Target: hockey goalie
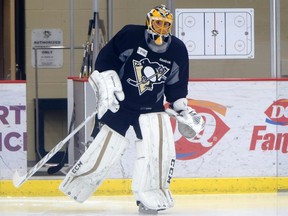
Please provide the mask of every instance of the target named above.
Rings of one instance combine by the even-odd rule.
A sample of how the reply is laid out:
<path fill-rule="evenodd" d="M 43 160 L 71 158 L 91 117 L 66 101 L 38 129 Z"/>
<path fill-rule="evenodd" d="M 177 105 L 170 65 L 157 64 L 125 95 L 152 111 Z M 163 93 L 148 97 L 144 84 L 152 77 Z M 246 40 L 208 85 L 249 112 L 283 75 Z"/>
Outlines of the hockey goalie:
<path fill-rule="evenodd" d="M 154 8 L 147 13 L 146 25 L 128 25 L 122 28 L 100 51 L 95 62 L 95 70 L 88 79 L 96 95 L 97 120 L 92 134 L 93 140 L 85 152 L 68 173 L 60 186 L 60 190 L 73 199 L 79 202 L 83 202 L 91 196 L 105 179 L 115 163 L 119 161 L 129 143 L 125 136 L 130 125 L 134 129 L 137 139 L 135 143 L 137 157 L 134 166 L 132 181 L 132 190 L 140 213 L 155 214 L 159 211 L 173 207 L 174 203 L 171 192 L 169 188 L 176 160 L 175 148 L 173 134 L 170 122 L 170 115 L 178 120 L 179 130 L 183 135 L 190 139 L 199 135 L 205 124 L 203 118 L 195 112 L 192 108 L 187 106 L 187 101 L 189 70 L 189 63 L 187 50 L 183 42 L 170 34 L 173 21 L 173 15 L 163 4 Z M 164 106 L 164 98 L 171 104 L 165 113 Z"/>

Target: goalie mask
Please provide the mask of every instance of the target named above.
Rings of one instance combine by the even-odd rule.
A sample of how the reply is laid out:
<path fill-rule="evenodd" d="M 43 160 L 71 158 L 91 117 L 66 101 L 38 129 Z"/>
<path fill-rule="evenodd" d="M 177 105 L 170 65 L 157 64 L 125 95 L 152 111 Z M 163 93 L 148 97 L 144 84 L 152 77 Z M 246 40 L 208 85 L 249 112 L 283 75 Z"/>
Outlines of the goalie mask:
<path fill-rule="evenodd" d="M 149 12 L 147 13 L 147 17 L 146 24 L 148 33 L 152 40 L 158 45 L 162 45 L 164 40 L 166 42 L 171 34 L 171 30 L 173 21 L 173 16 L 171 12 L 164 6 L 166 5 L 161 5 L 154 8 Z"/>

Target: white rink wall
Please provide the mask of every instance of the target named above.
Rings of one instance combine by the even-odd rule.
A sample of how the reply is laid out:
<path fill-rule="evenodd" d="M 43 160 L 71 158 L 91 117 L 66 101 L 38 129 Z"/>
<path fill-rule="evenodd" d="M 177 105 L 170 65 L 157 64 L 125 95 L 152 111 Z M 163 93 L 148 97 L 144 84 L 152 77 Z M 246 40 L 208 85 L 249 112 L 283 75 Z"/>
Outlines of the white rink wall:
<path fill-rule="evenodd" d="M 11 179 L 12 176 L 16 169 L 22 172 L 27 172 L 27 139 L 26 116 L 26 83 L 22 82 L 16 82 L 2 81 L 0 84 L 0 180 L 5 179 Z"/>
<path fill-rule="evenodd" d="M 288 162 L 287 158 L 288 146 L 288 80 L 278 81 L 269 79 L 247 80 L 235 80 L 222 81 L 218 80 L 198 80 L 189 82 L 189 104 L 199 113 L 203 114 L 206 120 L 207 125 L 203 134 L 200 140 L 188 140 L 181 136 L 177 129 L 177 124 L 174 134 L 176 143 L 177 159 L 176 165 L 174 171 L 174 178 L 190 178 L 199 177 L 203 178 L 224 177 L 265 177 L 288 176 Z M 128 135 L 131 141 L 130 146 L 126 151 L 121 161 L 117 166 L 110 174 L 110 178 L 131 178 L 135 159 L 134 132 L 128 130 Z M 171 122 L 175 127 L 175 122 Z"/>
<path fill-rule="evenodd" d="M 226 80 L 194 80 L 189 82 L 189 105 L 205 117 L 207 125 L 200 140 L 187 140 L 179 134 L 175 121 L 171 120 L 174 129 L 177 157 L 174 178 L 192 178 L 197 177 L 202 178 L 225 177 L 283 177 L 288 176 L 288 162 L 287 158 L 288 146 L 288 80 L 258 79 L 230 79 Z M 0 83 L 1 96 L 0 113 L 0 122 L 1 126 L 0 137 L 0 179 L 11 179 L 14 169 L 19 169 L 21 173 L 25 173 L 27 168 L 26 117 L 26 83 Z M 121 160 L 111 172 L 107 178 L 131 178 L 135 159 L 134 132 L 130 129 L 127 134 L 130 140 L 130 144 Z M 94 99 L 94 93 L 85 96 L 87 107 L 93 107 Z M 67 99 L 70 105 L 73 97 L 84 97 L 75 93 Z"/>

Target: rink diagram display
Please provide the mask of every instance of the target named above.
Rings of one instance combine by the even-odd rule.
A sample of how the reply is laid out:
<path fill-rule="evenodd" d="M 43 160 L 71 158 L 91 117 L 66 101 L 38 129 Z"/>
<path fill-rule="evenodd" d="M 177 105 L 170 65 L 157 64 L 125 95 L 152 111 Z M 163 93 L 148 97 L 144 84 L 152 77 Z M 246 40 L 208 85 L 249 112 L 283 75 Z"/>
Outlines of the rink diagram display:
<path fill-rule="evenodd" d="M 175 9 L 176 36 L 184 42 L 187 48 L 190 59 L 254 59 L 254 9 L 250 8 L 246 9 L 188 9 Z"/>

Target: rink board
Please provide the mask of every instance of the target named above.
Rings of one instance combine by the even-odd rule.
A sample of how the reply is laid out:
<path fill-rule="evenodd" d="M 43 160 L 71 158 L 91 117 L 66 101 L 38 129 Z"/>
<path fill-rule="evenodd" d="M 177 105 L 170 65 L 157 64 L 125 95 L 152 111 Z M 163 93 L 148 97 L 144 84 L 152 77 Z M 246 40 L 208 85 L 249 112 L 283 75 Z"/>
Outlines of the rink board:
<path fill-rule="evenodd" d="M 22 172 L 27 172 L 27 137 L 26 114 L 26 82 L 22 81 L 6 81 L 2 80 L 0 83 L 0 179 L 10 179 L 16 169 Z"/>
<path fill-rule="evenodd" d="M 204 116 L 206 121 L 206 127 L 200 140 L 188 140 L 179 134 L 177 128 L 177 124 L 171 119 L 174 130 L 174 135 L 176 146 L 177 159 L 173 175 L 176 178 L 206 178 L 273 177 L 284 177 L 288 176 L 288 162 L 287 158 L 288 146 L 288 80 L 278 81 L 270 79 L 264 80 L 238 80 L 228 79 L 224 81 L 218 80 L 194 80 L 189 83 L 189 105 Z M 130 137 L 130 145 L 121 160 L 111 172 L 109 178 L 131 178 L 134 164 L 131 161 L 135 160 L 134 133 L 128 130 L 128 137 Z"/>
<path fill-rule="evenodd" d="M 177 195 L 202 194 L 220 194 L 233 193 L 237 194 L 244 193 L 275 193 L 279 191 L 288 191 L 288 177 L 282 177 L 272 178 L 266 177 L 268 178 L 174 178 L 171 183 L 171 187 L 170 187 L 172 194 Z M 3 196 L 65 196 L 58 188 L 62 180 L 58 180 L 29 180 L 18 189 L 13 186 L 12 181 L 8 180 L 0 181 L 0 197 Z M 132 179 L 106 179 L 94 194 L 94 196 L 105 196 L 109 195 L 113 196 L 122 195 L 132 195 L 131 186 Z"/>
<path fill-rule="evenodd" d="M 284 177 L 288 176 L 288 162 L 287 158 L 288 146 L 288 79 L 205 79 L 201 80 L 191 80 L 189 83 L 189 90 L 188 97 L 190 106 L 203 115 L 206 121 L 206 127 L 200 140 L 188 140 L 179 133 L 177 128 L 177 124 L 172 118 L 171 121 L 174 131 L 174 137 L 176 146 L 177 160 L 174 172 L 174 178 L 217 178 L 262 177 Z M 113 178 L 128 179 L 132 177 L 133 168 L 135 160 L 135 135 L 130 127 L 127 133 L 130 143 L 121 160 L 109 174 L 109 178 Z M 78 101 L 81 97 L 81 102 L 85 107 L 79 107 L 79 112 L 76 108 L 76 116 L 82 115 L 84 109 L 87 117 L 92 112 L 91 107 L 95 107 L 95 97 L 89 84 L 78 80 L 73 83 L 77 83 L 77 89 L 79 89 L 79 83 L 83 85 L 82 96 L 77 92 L 73 92 L 74 97 L 68 98 L 68 103 L 73 104 L 70 100 Z M 90 131 L 94 123 L 86 124 L 86 131 Z M 85 140 L 89 138 L 89 134 L 86 134 Z M 81 137 L 78 135 L 77 139 L 81 141 Z M 80 118 L 78 124 L 84 120 Z"/>
<path fill-rule="evenodd" d="M 207 125 L 200 140 L 188 140 L 181 136 L 177 129 L 177 123 L 171 120 L 174 130 L 177 158 L 176 166 L 174 170 L 174 179 L 171 185 L 172 192 L 178 194 L 203 193 L 236 193 L 259 192 L 274 192 L 288 189 L 288 164 L 287 155 L 288 135 L 287 131 L 288 113 L 288 79 L 279 80 L 271 79 L 230 79 L 220 80 L 215 79 L 211 80 L 191 80 L 189 84 L 189 105 L 194 108 L 205 117 Z M 131 143 L 118 164 L 117 163 L 98 191 L 97 195 L 113 195 L 130 194 L 132 172 L 135 158 L 134 134 L 130 129 L 127 135 Z M 26 195 L 61 195 L 58 186 L 62 180 L 29 180 L 19 189 L 15 189 L 10 181 L 0 181 L 0 195 L 13 195 L 17 196 Z M 88 103 L 93 103 L 94 95 L 86 97 Z M 91 108 L 94 104 L 88 104 Z"/>

